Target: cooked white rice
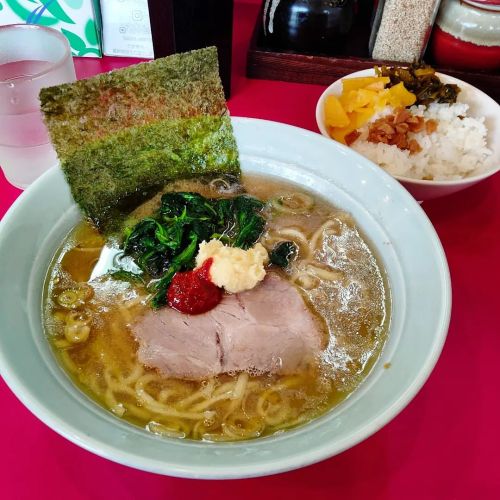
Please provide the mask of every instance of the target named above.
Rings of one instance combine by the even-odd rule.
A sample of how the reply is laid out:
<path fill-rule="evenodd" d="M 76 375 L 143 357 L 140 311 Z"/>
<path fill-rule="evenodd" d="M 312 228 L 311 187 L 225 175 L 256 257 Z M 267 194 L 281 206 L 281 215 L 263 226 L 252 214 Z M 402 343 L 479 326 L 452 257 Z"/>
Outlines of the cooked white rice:
<path fill-rule="evenodd" d="M 360 129 L 361 135 L 350 147 L 379 165 L 391 174 L 406 177 L 419 179 L 450 180 L 463 178 L 478 174 L 489 169 L 492 163 L 492 151 L 487 148 L 487 130 L 485 126 L 483 117 L 478 118 L 466 117 L 469 105 L 464 103 L 446 104 L 433 103 L 429 106 L 413 106 L 410 110 L 414 115 L 423 116 L 426 120 L 433 119 L 438 122 L 437 130 L 431 134 L 427 134 L 423 131 L 412 135 L 418 142 L 422 148 L 420 152 L 412 155 L 407 151 L 400 150 L 397 146 L 378 143 L 371 143 L 367 141 L 369 125 L 379 117 L 395 112 L 388 107 L 374 117 Z"/>

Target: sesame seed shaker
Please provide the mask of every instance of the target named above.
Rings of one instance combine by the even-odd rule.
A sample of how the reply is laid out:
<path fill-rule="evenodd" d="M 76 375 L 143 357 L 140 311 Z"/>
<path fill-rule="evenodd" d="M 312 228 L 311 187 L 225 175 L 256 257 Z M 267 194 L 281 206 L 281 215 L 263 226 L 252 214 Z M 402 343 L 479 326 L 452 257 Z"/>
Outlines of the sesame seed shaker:
<path fill-rule="evenodd" d="M 370 54 L 375 59 L 402 62 L 412 62 L 421 60 L 424 54 L 434 22 L 441 0 L 379 0 L 373 23 L 369 45 Z"/>

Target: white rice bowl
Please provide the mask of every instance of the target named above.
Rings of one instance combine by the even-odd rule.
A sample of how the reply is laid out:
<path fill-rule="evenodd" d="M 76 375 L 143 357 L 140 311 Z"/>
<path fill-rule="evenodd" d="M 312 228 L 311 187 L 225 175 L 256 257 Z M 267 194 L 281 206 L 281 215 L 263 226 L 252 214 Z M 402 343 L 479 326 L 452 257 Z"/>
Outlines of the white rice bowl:
<path fill-rule="evenodd" d="M 492 176 L 500 170 L 500 143 L 497 139 L 500 135 L 500 105 L 489 96 L 470 84 L 456 78 L 440 73 L 436 73 L 443 83 L 456 84 L 461 88 L 457 101 L 457 105 L 464 104 L 468 106 L 467 114 L 483 124 L 487 131 L 486 141 L 481 143 L 480 149 L 488 149 L 492 151 L 491 157 L 482 165 L 471 171 L 469 166 L 465 166 L 464 156 L 469 153 L 469 141 L 474 140 L 468 137 L 469 131 L 464 139 L 464 135 L 462 147 L 463 152 L 458 152 L 454 159 L 447 158 L 447 162 L 440 162 L 440 172 L 432 172 L 433 180 L 411 177 L 411 166 L 408 170 L 408 164 L 409 152 L 400 152 L 396 146 L 389 151 L 396 153 L 393 158 L 384 157 L 385 163 L 392 159 L 391 169 L 383 169 L 396 178 L 417 200 L 422 201 L 452 194 L 469 187 Z M 320 133 L 324 136 L 332 140 L 325 124 L 324 106 L 327 96 L 331 94 L 339 96 L 342 91 L 342 80 L 346 78 L 375 76 L 375 69 L 371 68 L 347 75 L 331 84 L 320 97 L 316 106 L 316 120 Z M 400 164 L 404 165 L 402 169 L 406 174 L 393 173 L 399 172 Z M 468 170 L 465 175 L 457 173 L 463 169 Z M 443 154 L 447 154 L 447 149 L 441 149 Z M 438 144 L 439 147 L 444 148 L 444 144 Z M 433 157 L 440 157 L 436 152 Z M 448 175 L 444 178 L 437 175 Z M 441 141 L 441 133 L 439 133 L 439 141 Z M 451 112 L 449 105 L 447 112 Z M 474 149 L 474 154 L 479 152 Z M 441 170 L 448 173 L 442 174 Z M 454 165 L 449 164 L 454 161 Z"/>
<path fill-rule="evenodd" d="M 487 129 L 484 123 L 484 117 L 475 118 L 468 116 L 469 105 L 465 103 L 446 104 L 433 103 L 427 107 L 421 105 L 411 107 L 410 112 L 427 120 L 433 119 L 438 123 L 437 130 L 429 135 L 425 130 L 411 135 L 418 142 L 422 149 L 420 152 L 412 154 L 407 150 L 401 150 L 397 146 L 380 143 L 372 143 L 367 140 L 370 124 L 382 116 L 394 113 L 394 108 L 386 107 L 360 129 L 361 135 L 350 147 L 379 165 L 392 175 L 416 179 L 435 180 L 456 180 L 483 173 L 492 167 L 493 153 L 487 146 Z"/>

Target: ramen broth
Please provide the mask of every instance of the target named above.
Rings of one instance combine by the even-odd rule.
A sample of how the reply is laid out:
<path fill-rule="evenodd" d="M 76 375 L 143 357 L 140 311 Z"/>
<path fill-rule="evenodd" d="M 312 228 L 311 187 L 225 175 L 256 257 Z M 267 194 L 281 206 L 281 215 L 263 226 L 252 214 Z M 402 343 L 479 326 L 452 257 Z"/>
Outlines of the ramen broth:
<path fill-rule="evenodd" d="M 323 318 L 325 329 L 324 349 L 318 358 L 294 375 L 263 374 L 243 372 L 225 374 L 198 381 L 171 378 L 140 364 L 137 358 L 138 344 L 131 334 L 130 326 L 137 317 L 150 311 L 145 287 L 113 279 L 105 273 L 112 267 L 117 249 L 116 242 L 106 242 L 88 222 L 81 222 L 69 234 L 56 255 L 47 275 L 44 302 L 44 320 L 48 338 L 63 367 L 78 386 L 94 400 L 123 419 L 161 435 L 212 441 L 226 441 L 246 439 L 272 434 L 307 422 L 337 405 L 357 388 L 379 356 L 387 336 L 390 314 L 389 290 L 380 262 L 350 215 L 295 185 L 258 176 L 246 176 L 243 183 L 245 191 L 267 202 L 265 210 L 267 225 L 260 241 L 269 251 L 280 240 L 294 241 L 299 249 L 298 256 L 285 271 L 276 271 L 296 285 L 313 312 Z M 184 181 L 173 185 L 175 190 L 192 190 L 209 197 L 230 196 L 234 188 L 224 183 L 204 183 L 197 181 Z M 149 213 L 160 203 L 159 195 L 135 212 L 141 217 Z"/>

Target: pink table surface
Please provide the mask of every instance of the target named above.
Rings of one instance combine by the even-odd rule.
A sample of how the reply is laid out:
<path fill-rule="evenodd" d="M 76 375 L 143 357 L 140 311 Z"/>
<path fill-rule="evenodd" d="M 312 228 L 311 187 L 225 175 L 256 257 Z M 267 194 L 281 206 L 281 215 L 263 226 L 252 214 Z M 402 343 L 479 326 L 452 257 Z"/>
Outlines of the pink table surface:
<path fill-rule="evenodd" d="M 418 395 L 398 417 L 366 441 L 335 457 L 303 469 L 264 478 L 229 481 L 199 481 L 158 476 L 128 468 L 93 455 L 64 439 L 35 418 L 0 380 L 2 443 L 0 457 L 0 499 L 175 499 L 251 499 L 284 498 L 483 499 L 500 499 L 500 403 L 499 392 L 500 320 L 500 174 L 458 195 L 424 203 L 423 207 L 439 234 L 448 258 L 453 284 L 453 312 L 447 341 L 440 359 L 430 378 Z M 317 131 L 314 118 L 315 102 L 324 88 L 318 86 L 245 79 L 245 54 L 257 9 L 255 0 L 235 4 L 234 65 L 232 95 L 229 104 L 232 116 L 247 116 L 279 121 Z M 83 77 L 135 62 L 125 59 L 105 58 L 101 60 L 75 60 L 78 76 Z M 21 192 L 8 184 L 0 173 L 0 217 Z"/>

